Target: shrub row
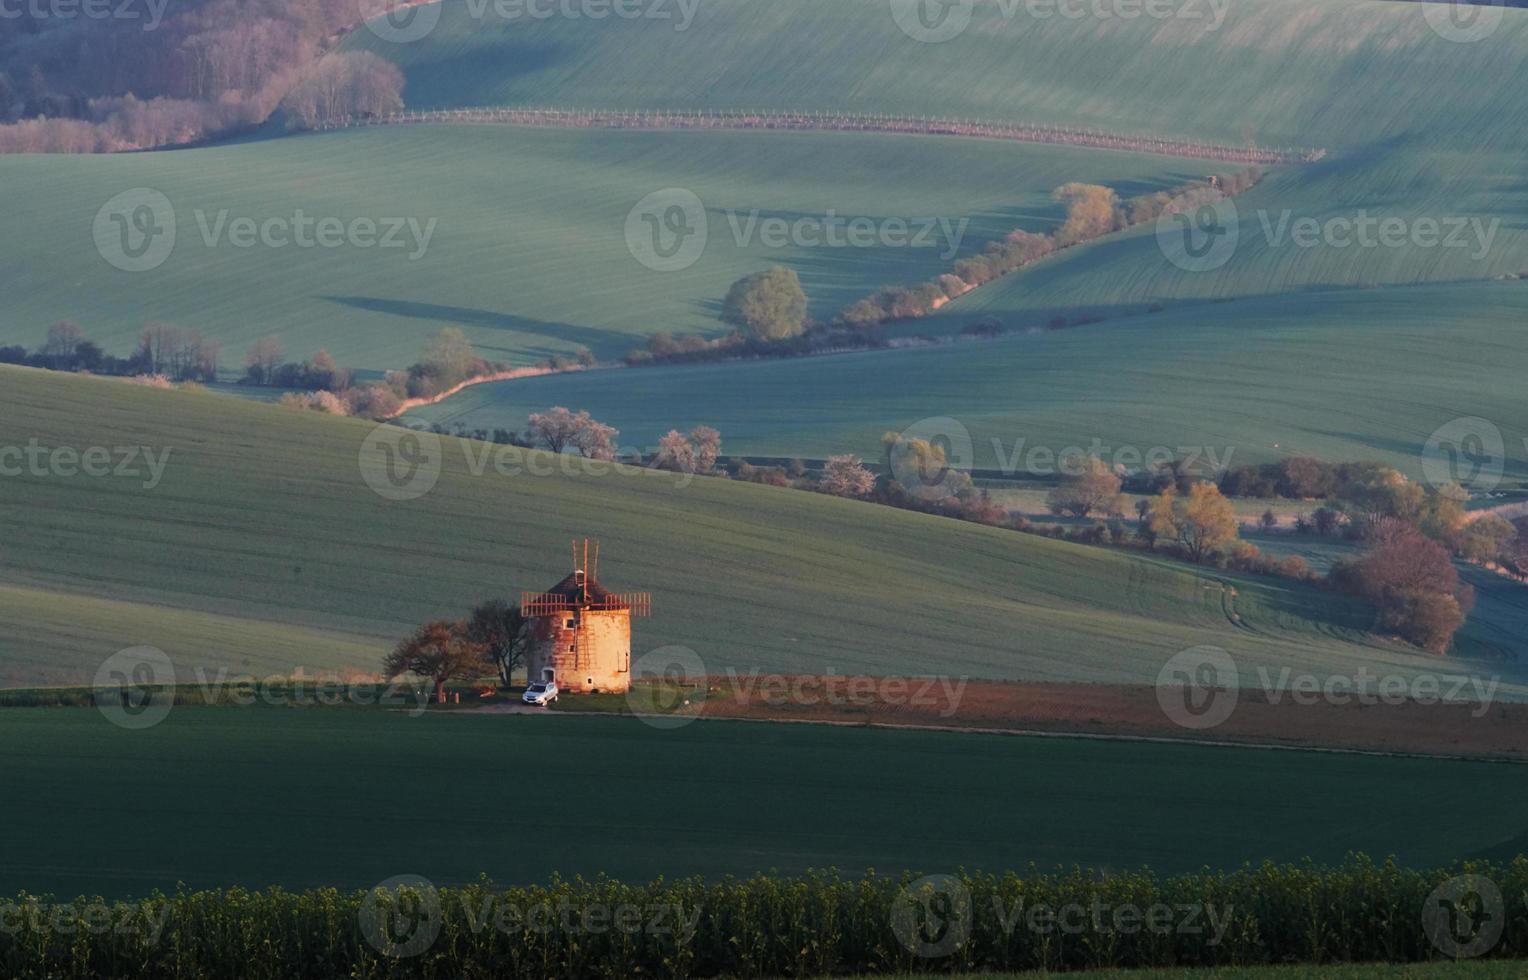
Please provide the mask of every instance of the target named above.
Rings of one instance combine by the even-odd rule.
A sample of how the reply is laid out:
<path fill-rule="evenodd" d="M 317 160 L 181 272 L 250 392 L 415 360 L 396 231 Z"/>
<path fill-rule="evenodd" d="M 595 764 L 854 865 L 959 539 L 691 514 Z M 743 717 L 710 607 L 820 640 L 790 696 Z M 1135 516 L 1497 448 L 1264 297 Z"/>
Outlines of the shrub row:
<path fill-rule="evenodd" d="M 599 878 L 501 890 L 486 882 L 437 890 L 421 880 L 400 890 L 205 891 L 112 904 L 72 919 L 30 895 L 0 906 L 0 975 L 26 980 L 45 977 L 454 978 L 521 977 L 788 977 L 867 974 L 1438 960 L 1463 955 L 1528 957 L 1528 858 L 1506 866 L 1477 865 L 1451 870 L 1412 870 L 1355 857 L 1338 867 L 1276 865 L 1164 877 L 1145 871 L 1100 876 L 1090 872 L 955 875 L 915 880 L 874 876 L 851 879 L 832 874 L 627 884 Z"/>

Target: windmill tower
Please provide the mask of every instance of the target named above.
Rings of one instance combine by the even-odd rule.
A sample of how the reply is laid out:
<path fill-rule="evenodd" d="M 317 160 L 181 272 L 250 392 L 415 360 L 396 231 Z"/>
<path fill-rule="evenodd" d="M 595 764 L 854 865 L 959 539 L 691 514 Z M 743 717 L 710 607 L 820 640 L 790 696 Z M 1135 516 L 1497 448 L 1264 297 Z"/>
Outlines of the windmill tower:
<path fill-rule="evenodd" d="M 599 544 L 586 539 L 572 543 L 572 573 L 546 592 L 521 594 L 521 613 L 531 621 L 531 640 L 526 659 L 528 675 L 532 680 L 555 679 L 560 690 L 572 693 L 622 693 L 630 689 L 631 617 L 650 615 L 649 593 L 613 593 L 597 582 Z"/>

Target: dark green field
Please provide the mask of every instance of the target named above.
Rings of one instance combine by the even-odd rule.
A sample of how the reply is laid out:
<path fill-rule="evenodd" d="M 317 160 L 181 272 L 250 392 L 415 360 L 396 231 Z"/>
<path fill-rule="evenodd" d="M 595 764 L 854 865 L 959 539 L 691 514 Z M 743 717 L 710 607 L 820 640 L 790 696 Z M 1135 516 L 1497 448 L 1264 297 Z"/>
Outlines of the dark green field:
<path fill-rule="evenodd" d="M 1268 859 L 1336 861 L 1355 849 L 1431 866 L 1482 853 L 1501 857 L 1528 827 L 1528 780 L 1516 766 L 1257 750 L 721 722 L 662 731 L 626 718 L 446 714 L 420 717 L 369 709 L 175 708 L 161 725 L 140 732 L 116 728 L 92 708 L 0 711 L 0 785 L 27 789 L 5 795 L 0 892 L 140 894 L 154 887 L 252 885 L 364 887 L 397 874 L 419 873 L 441 884 L 471 881 L 483 872 L 502 883 L 541 881 L 554 872 L 632 879 L 836 867 L 844 872 L 1022 868 L 1029 863 L 1177 871 Z"/>
<path fill-rule="evenodd" d="M 1374 964 L 1331 966 L 1295 966 L 1198 969 L 1104 970 L 1069 974 L 1076 980 L 1521 980 L 1528 965 L 1518 961 L 1502 962 L 1468 962 L 1400 965 Z M 963 975 L 952 980 L 1035 980 L 1055 974 L 1027 972 L 1018 974 L 977 974 Z M 932 980 L 932 975 L 925 977 L 911 977 L 906 980 Z"/>

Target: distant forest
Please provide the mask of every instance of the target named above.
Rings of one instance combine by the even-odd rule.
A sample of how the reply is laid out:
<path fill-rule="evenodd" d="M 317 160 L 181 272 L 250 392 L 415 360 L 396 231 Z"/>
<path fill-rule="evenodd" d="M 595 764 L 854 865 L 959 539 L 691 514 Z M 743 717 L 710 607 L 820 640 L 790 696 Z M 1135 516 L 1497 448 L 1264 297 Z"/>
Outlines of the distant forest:
<path fill-rule="evenodd" d="M 173 4 L 114 0 L 122 16 L 54 18 L 0 17 L 0 152 L 105 152 L 182 144 L 263 122 L 280 107 L 294 126 L 312 125 L 338 115 L 389 111 L 401 107 L 402 74 L 391 63 L 366 53 L 324 55 L 367 14 L 387 9 L 383 0 L 209 0 Z"/>

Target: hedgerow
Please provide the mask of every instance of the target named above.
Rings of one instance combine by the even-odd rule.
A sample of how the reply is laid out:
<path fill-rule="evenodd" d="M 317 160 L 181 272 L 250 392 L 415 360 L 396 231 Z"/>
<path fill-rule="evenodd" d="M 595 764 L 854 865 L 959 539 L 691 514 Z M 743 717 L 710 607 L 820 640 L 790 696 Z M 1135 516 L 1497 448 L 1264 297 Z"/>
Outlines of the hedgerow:
<path fill-rule="evenodd" d="M 1428 961 L 1470 956 L 1528 957 L 1528 859 L 1421 871 L 1355 856 L 1342 866 L 1275 865 L 1164 876 L 1146 870 L 1113 874 L 1087 872 L 961 873 L 925 878 L 823 874 L 627 884 L 607 879 L 554 880 L 544 885 L 500 889 L 487 881 L 438 889 L 421 879 L 366 891 L 186 890 L 136 901 L 58 900 L 25 895 L 0 905 L 0 976 L 22 979 L 63 977 L 432 978 L 547 977 L 791 977 L 860 974 Z"/>

